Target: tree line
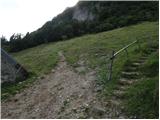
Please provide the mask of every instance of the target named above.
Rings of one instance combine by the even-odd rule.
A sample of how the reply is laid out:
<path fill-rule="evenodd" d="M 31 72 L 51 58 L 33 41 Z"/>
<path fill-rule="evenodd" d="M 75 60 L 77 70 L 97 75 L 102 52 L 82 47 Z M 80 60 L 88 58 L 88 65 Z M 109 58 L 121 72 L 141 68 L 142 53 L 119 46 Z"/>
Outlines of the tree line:
<path fill-rule="evenodd" d="M 30 33 L 28 32 L 23 38 L 21 34 L 13 34 L 10 38 L 8 42 L 3 35 L 1 38 L 2 43 L 2 47 L 10 52 L 16 52 L 21 50 L 39 45 L 44 43 L 60 41 L 61 40 L 66 40 L 75 37 L 80 36 L 85 34 L 94 33 L 110 30 L 117 28 L 134 24 L 144 21 L 157 21 L 159 17 L 158 9 L 159 5 L 158 6 L 158 1 L 104 1 L 100 1 L 102 2 L 94 1 L 79 1 L 76 6 L 69 8 L 68 8 L 62 13 L 55 17 L 50 21 L 46 22 L 42 27 L 35 31 Z M 88 13 L 92 13 L 93 17 L 93 19 L 87 19 L 83 21 L 79 21 L 79 20 L 73 18 L 75 12 L 77 8 L 80 10 L 87 11 Z"/>

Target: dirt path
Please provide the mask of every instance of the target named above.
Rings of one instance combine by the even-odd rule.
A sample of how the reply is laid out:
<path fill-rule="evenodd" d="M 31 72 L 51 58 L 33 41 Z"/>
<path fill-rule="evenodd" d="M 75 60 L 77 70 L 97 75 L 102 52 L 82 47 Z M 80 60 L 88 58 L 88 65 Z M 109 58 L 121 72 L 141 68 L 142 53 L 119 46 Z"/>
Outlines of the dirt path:
<path fill-rule="evenodd" d="M 20 93 L 17 94 L 6 101 L 3 101 L 1 105 L 1 114 L 2 118 L 11 118 L 9 119 L 18 118 L 24 118 L 22 119 L 29 118 L 37 118 L 41 119 L 48 118 L 52 119 L 59 118 L 74 118 L 72 119 L 81 118 L 136 118 L 136 116 L 126 116 L 124 111 L 124 107 L 122 104 L 126 90 L 129 87 L 139 79 L 139 73 L 137 70 L 138 66 L 144 63 L 148 56 L 143 56 L 138 60 L 133 62 L 126 70 L 121 72 L 121 77 L 118 81 L 117 88 L 114 89 L 112 97 L 108 98 L 104 98 L 98 97 L 98 87 L 96 83 L 96 72 L 92 70 L 88 70 L 85 74 L 82 74 L 85 68 L 84 61 L 78 61 L 79 66 L 74 69 L 66 63 L 65 58 L 62 52 L 58 52 L 60 59 L 58 64 L 56 68 L 49 74 L 45 77 L 38 80 L 31 86 Z"/>
<path fill-rule="evenodd" d="M 59 52 L 60 60 L 56 68 L 48 75 L 45 78 L 37 80 L 32 86 L 26 89 L 22 92 L 17 94 L 9 99 L 9 100 L 2 102 L 1 107 L 2 105 L 2 118 L 37 118 L 99 118 L 104 117 L 103 114 L 105 111 L 100 101 L 97 97 L 97 93 L 95 90 L 96 86 L 95 82 L 96 78 L 96 73 L 95 71 L 91 71 L 85 74 L 79 74 L 73 70 L 73 68 L 66 63 L 65 58 L 62 53 L 63 52 Z"/>

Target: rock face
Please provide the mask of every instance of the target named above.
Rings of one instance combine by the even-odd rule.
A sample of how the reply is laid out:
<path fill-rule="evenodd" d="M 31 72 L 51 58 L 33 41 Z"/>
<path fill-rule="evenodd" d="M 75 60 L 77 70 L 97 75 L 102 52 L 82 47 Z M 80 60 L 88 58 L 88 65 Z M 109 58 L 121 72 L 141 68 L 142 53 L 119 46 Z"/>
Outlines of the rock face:
<path fill-rule="evenodd" d="M 1 63 L 1 71 L 2 69 L 1 76 L 1 83 L 10 81 L 14 81 L 15 77 L 15 70 L 10 64 L 9 65 L 7 61 L 6 63 L 6 61 L 2 56 Z"/>
<path fill-rule="evenodd" d="M 77 6 L 75 9 L 74 13 L 73 14 L 73 19 L 75 19 L 79 21 L 93 20 L 94 19 L 94 15 L 91 13 L 93 12 L 91 12 L 86 8 L 81 9 Z"/>
<path fill-rule="evenodd" d="M 16 82 L 14 81 L 19 80 L 21 81 L 25 79 L 28 75 L 27 71 L 20 65 L 10 56 L 3 50 L 1 48 L 1 83 L 10 82 Z"/>

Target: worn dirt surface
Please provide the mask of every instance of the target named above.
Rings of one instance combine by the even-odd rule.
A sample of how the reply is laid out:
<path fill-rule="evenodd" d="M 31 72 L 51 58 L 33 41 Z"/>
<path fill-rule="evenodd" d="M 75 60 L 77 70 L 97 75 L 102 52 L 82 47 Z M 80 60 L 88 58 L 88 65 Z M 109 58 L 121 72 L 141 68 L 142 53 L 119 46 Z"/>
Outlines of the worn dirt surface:
<path fill-rule="evenodd" d="M 48 118 L 52 119 L 59 118 L 70 118 L 74 119 L 79 118 L 117 118 L 121 119 L 128 118 L 137 118 L 137 116 L 127 116 L 124 111 L 123 99 L 126 99 L 124 95 L 127 88 L 136 82 L 139 78 L 139 73 L 137 70 L 138 66 L 144 63 L 148 56 L 142 56 L 138 61 L 133 61 L 126 71 L 121 71 L 121 77 L 118 81 L 117 88 L 113 89 L 113 93 L 112 97 L 104 98 L 98 94 L 102 89 L 102 87 L 96 84 L 96 71 L 86 68 L 85 61 L 81 60 L 78 61 L 78 66 L 74 68 L 68 65 L 62 52 L 61 51 L 58 53 L 60 59 L 58 63 L 56 68 L 51 71 L 51 73 L 45 76 L 41 77 L 36 81 L 29 87 L 12 97 L 1 103 L 1 118 L 11 118 L 9 119 L 18 118 L 25 119 L 36 118 L 43 119 Z"/>
<path fill-rule="evenodd" d="M 27 119 L 34 118 L 106 118 L 108 117 L 106 113 L 106 111 L 104 107 L 105 102 L 101 102 L 102 99 L 98 99 L 97 95 L 96 86 L 96 72 L 91 70 L 84 74 L 80 74 L 74 70 L 71 66 L 68 65 L 62 52 L 57 53 L 59 54 L 60 60 L 56 68 L 52 70 L 52 72 L 44 77 L 39 78 L 33 85 L 27 88 L 23 91 L 19 93 L 5 101 L 2 102 L 1 107 L 1 117 L 4 118 L 11 118 L 9 119 L 18 118 L 25 118 L 23 119 L 29 118 Z M 81 66 L 82 69 L 85 66 Z"/>
<path fill-rule="evenodd" d="M 137 116 L 127 116 L 124 111 L 123 100 L 126 99 L 124 95 L 126 91 L 126 89 L 136 82 L 139 78 L 139 74 L 137 70 L 138 66 L 144 63 L 147 58 L 142 56 L 139 60 L 135 61 L 129 66 L 127 71 L 121 71 L 121 77 L 118 81 L 117 88 L 114 89 L 111 97 L 104 98 L 98 94 L 102 89 L 102 87 L 96 84 L 96 71 L 86 68 L 85 61 L 82 60 L 78 61 L 78 66 L 74 67 L 74 68 L 68 65 L 62 52 L 58 52 L 60 60 L 56 68 L 52 70 L 50 74 L 42 77 L 35 81 L 33 85 L 27 88 L 23 91 L 19 93 L 5 101 L 2 102 L 1 106 L 1 118 L 8 118 L 12 119 L 14 118 L 29 119 L 33 118 L 46 119 L 48 118 L 53 119 L 63 118 L 64 119 L 70 118 L 74 119 L 79 118 L 83 119 L 84 118 L 117 118 L 121 119 L 128 118 L 137 118 Z"/>

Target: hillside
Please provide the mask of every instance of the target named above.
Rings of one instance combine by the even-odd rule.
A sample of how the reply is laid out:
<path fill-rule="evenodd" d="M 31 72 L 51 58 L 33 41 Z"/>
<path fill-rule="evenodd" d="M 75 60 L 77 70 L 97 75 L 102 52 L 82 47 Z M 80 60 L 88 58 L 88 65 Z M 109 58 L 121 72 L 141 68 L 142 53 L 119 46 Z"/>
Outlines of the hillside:
<path fill-rule="evenodd" d="M 6 85 L 2 86 L 2 99 L 7 101 L 2 101 L 2 118 L 10 118 L 8 112 L 12 118 L 49 118 L 66 118 L 65 116 L 72 118 L 158 118 L 158 86 L 154 86 L 158 83 L 158 31 L 158 22 L 143 22 L 143 23 L 127 27 L 120 28 L 113 30 L 74 38 L 67 41 L 61 41 L 54 43 L 48 43 L 11 54 L 32 74 L 28 80 L 10 85 Z M 116 87 L 123 87 L 119 85 L 119 79 L 127 76 L 122 76 L 122 72 L 128 70 L 128 67 L 133 66 L 132 63 L 142 58 L 144 57 L 143 65 L 136 67 L 139 76 L 134 80 L 139 82 L 133 83 L 129 86 L 122 86 L 128 89 L 121 100 L 118 92 L 118 97 L 114 94 Z M 139 40 L 140 48 L 136 44 L 128 48 L 128 56 L 127 58 L 125 51 L 118 55 L 114 62 L 112 80 L 107 82 L 108 74 L 108 69 L 109 61 L 107 60 L 111 54 L 113 50 L 117 51 L 126 45 L 136 40 Z M 112 96 L 117 98 L 116 103 L 120 100 L 125 107 L 124 112 L 120 111 L 120 108 L 114 109 L 117 107 L 108 101 L 113 100 Z M 64 103 L 58 103 L 57 110 L 59 111 L 54 111 L 52 105 L 55 106 L 54 102 L 50 102 L 55 99 Z M 51 94 L 47 91 L 57 91 L 58 97 L 61 93 L 63 98 L 56 98 L 54 93 Z M 78 102 L 74 95 L 79 95 L 78 93 L 84 93 Z M 12 112 L 9 106 L 14 104 L 20 106 L 15 108 Z M 70 96 L 66 96 L 68 90 L 69 92 L 75 94 Z M 23 103 L 25 99 L 27 99 L 27 103 L 25 107 Z M 80 88 L 83 86 L 82 81 L 85 81 L 85 88 Z M 11 97 L 7 100 L 8 96 L 16 94 L 15 96 Z M 41 108 L 37 103 L 38 100 L 42 106 Z M 94 104 L 95 100 L 96 109 L 92 108 Z M 136 102 L 137 98 L 144 98 L 139 100 L 139 102 Z M 133 76 L 129 76 L 128 80 L 132 79 Z M 54 88 L 52 85 L 56 85 L 57 82 L 57 87 Z M 85 103 L 78 107 L 79 103 Z M 43 99 L 43 95 L 46 95 L 45 99 Z M 65 82 L 66 79 L 71 82 Z M 32 114 L 28 111 L 33 111 L 33 114 Z M 82 98 L 86 95 L 86 99 Z M 155 51 L 152 51 L 153 47 Z M 129 96 L 129 99 L 125 98 Z M 46 101 L 48 97 L 48 102 Z"/>
<path fill-rule="evenodd" d="M 77 3 L 77 5 L 71 8 L 67 8 L 64 12 L 55 17 L 50 21 L 47 22 L 41 27 L 35 31 L 26 34 L 24 38 L 23 38 L 19 35 L 14 34 L 16 35 L 11 36 L 9 44 L 9 47 L 8 47 L 4 45 L 5 48 L 12 52 L 16 52 L 24 49 L 39 45 L 44 43 L 53 42 L 64 40 L 65 40 L 86 34 L 95 33 L 114 29 L 142 22 L 143 21 L 154 21 L 158 20 L 158 1 L 131 1 L 133 2 L 127 1 L 100 1 L 102 2 L 94 1 L 81 1 Z M 8 45 L 7 42 L 6 45 Z"/>

